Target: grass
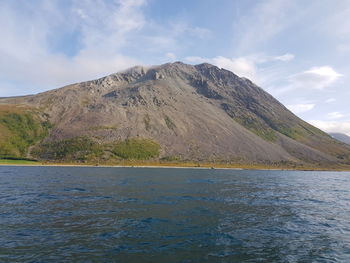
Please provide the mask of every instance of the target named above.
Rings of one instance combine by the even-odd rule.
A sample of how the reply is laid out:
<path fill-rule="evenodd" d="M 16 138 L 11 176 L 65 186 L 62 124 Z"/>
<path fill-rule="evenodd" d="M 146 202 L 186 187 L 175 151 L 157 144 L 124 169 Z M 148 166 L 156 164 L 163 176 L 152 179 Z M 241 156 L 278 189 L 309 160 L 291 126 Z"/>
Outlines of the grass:
<path fill-rule="evenodd" d="M 22 160 L 20 159 L 16 160 L 4 159 L 0 159 L 0 164 L 15 164 L 19 165 L 36 164 L 40 164 L 40 163 L 36 161 Z"/>
<path fill-rule="evenodd" d="M 181 158 L 177 156 L 165 156 L 160 159 L 161 163 L 162 161 L 169 162 L 181 161 Z"/>
<path fill-rule="evenodd" d="M 0 108 L 0 157 L 25 157 L 30 146 L 33 145 L 47 136 L 51 125 L 48 121 L 44 121 L 40 116 L 40 113 L 32 109 L 21 107 L 1 105 Z"/>
<path fill-rule="evenodd" d="M 57 142 L 48 142 L 38 145 L 33 149 L 32 154 L 37 157 L 41 159 L 48 160 L 65 160 L 82 161 L 86 161 L 91 160 L 97 158 L 102 155 L 103 149 L 99 144 L 88 137 L 84 136 L 76 137 L 69 139 L 62 140 Z"/>
<path fill-rule="evenodd" d="M 82 136 L 63 140 L 56 142 L 47 142 L 37 145 L 32 151 L 33 156 L 43 160 L 47 160 L 71 162 L 102 162 L 111 159 L 112 161 L 121 160 L 147 160 L 158 157 L 160 153 L 160 145 L 152 140 L 150 139 L 134 138 L 123 141 L 119 141 L 112 143 L 101 144 L 86 136 Z M 109 153 L 107 158 L 104 156 Z"/>
<path fill-rule="evenodd" d="M 276 135 L 275 131 L 268 126 L 260 120 L 255 117 L 250 116 L 246 116 L 244 117 L 235 117 L 234 120 L 260 137 L 267 141 L 271 141 L 272 142 L 276 141 L 277 136 Z"/>
<path fill-rule="evenodd" d="M 154 158 L 159 156 L 160 152 L 160 145 L 152 140 L 148 139 L 134 138 L 123 141 L 115 143 L 113 147 L 112 152 L 116 155 L 124 159 L 146 160 Z"/>
<path fill-rule="evenodd" d="M 192 162 L 188 161 L 184 162 L 178 161 L 175 162 L 161 161 L 133 160 L 117 160 L 105 162 L 89 162 L 83 163 L 75 161 L 64 161 L 56 162 L 58 161 L 42 162 L 35 162 L 16 160 L 4 160 L 0 159 L 0 165 L 30 165 L 53 166 L 107 166 L 116 167 L 120 166 L 133 167 L 163 167 L 194 168 L 206 168 L 229 169 L 236 169 L 259 170 L 290 170 L 313 171 L 350 171 L 350 166 L 333 166 L 329 167 L 306 165 L 271 164 L 270 165 L 264 164 L 253 164 L 231 163 L 223 163 L 201 162 Z"/>
<path fill-rule="evenodd" d="M 215 160 L 209 162 L 199 161 L 184 160 L 180 157 L 176 156 L 166 156 L 159 159 L 160 151 L 160 145 L 156 142 L 150 139 L 140 138 L 133 138 L 123 141 L 119 141 L 112 143 L 104 144 L 100 144 L 88 137 L 77 137 L 57 142 L 46 143 L 39 145 L 39 148 L 34 151 L 41 160 L 47 160 L 48 164 L 71 165 L 84 164 L 88 165 L 133 166 L 155 166 L 178 167 L 234 168 L 251 169 L 279 169 L 302 170 L 350 170 L 350 165 L 321 166 L 323 164 L 306 164 L 290 162 L 266 163 L 245 163 L 244 160 L 232 160 L 231 162 Z"/>
<path fill-rule="evenodd" d="M 86 106 L 87 106 L 91 103 L 91 99 L 87 97 L 84 97 L 81 101 L 81 105 L 85 107 Z"/>

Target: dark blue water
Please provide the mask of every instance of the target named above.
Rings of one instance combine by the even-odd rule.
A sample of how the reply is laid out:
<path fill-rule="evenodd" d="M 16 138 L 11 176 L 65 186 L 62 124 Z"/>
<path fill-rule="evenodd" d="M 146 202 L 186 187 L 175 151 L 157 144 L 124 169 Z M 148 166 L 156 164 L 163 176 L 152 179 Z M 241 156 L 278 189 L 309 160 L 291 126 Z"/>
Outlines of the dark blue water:
<path fill-rule="evenodd" d="M 1 166 L 0 174 L 0 262 L 350 262 L 350 173 L 344 172 L 254 171 L 186 169 L 42 167 L 9 167 Z"/>

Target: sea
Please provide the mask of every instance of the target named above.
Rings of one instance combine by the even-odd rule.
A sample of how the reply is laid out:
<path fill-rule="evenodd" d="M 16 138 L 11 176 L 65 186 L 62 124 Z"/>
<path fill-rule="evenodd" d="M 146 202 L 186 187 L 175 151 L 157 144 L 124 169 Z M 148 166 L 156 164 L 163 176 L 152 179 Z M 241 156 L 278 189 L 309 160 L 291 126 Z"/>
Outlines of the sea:
<path fill-rule="evenodd" d="M 55 167 L 11 166 L 0 166 L 0 262 L 119 262 L 126 263 L 143 262 L 180 262 L 185 263 L 196 262 L 350 262 L 350 172 L 205 169 L 153 168 Z"/>

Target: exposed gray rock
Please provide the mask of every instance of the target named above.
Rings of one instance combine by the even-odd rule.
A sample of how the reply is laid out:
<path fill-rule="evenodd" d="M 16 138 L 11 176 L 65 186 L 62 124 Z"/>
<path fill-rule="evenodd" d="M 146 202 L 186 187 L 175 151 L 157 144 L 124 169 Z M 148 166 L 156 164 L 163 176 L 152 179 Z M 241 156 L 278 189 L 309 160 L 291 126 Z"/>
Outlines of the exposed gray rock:
<path fill-rule="evenodd" d="M 231 72 L 206 63 L 194 66 L 178 62 L 147 68 L 138 66 L 100 79 L 76 84 L 31 96 L 0 99 L 0 103 L 24 104 L 36 107 L 49 115 L 54 128 L 47 140 L 52 141 L 83 135 L 90 136 L 102 142 L 109 142 L 134 137 L 150 138 L 160 143 L 162 147 L 162 156 L 177 156 L 183 159 L 194 160 L 261 162 L 278 162 L 333 163 L 349 161 L 344 157 L 350 154 L 350 147 L 340 143 L 327 134 L 301 120 L 270 95 L 249 80 L 239 77 Z M 93 129 L 100 126 L 119 127 L 111 130 Z"/>

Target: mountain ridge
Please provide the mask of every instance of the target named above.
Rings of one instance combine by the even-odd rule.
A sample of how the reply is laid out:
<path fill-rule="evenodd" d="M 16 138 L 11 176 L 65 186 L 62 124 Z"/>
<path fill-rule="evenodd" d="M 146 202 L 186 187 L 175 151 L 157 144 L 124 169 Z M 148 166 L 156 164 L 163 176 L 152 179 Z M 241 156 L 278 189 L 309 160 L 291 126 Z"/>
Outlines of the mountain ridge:
<path fill-rule="evenodd" d="M 132 140 L 149 139 L 159 144 L 160 150 L 158 158 L 164 158 L 182 160 L 220 162 L 269 163 L 306 163 L 330 165 L 349 162 L 350 147 L 345 146 L 323 132 L 300 119 L 269 94 L 249 80 L 239 77 L 232 72 L 207 63 L 196 65 L 190 65 L 178 62 L 148 67 L 138 66 L 94 80 L 74 84 L 34 95 L 0 99 L 0 104 L 17 106 L 22 105 L 40 111 L 42 120 L 47 119 L 52 125 L 48 136 L 42 141 L 41 145 L 67 140 L 77 137 L 86 137 L 100 145 L 105 145 L 101 151 L 101 156 L 92 158 L 106 160 L 121 158 L 112 149 L 116 143 Z M 46 159 L 44 150 L 36 157 Z"/>

